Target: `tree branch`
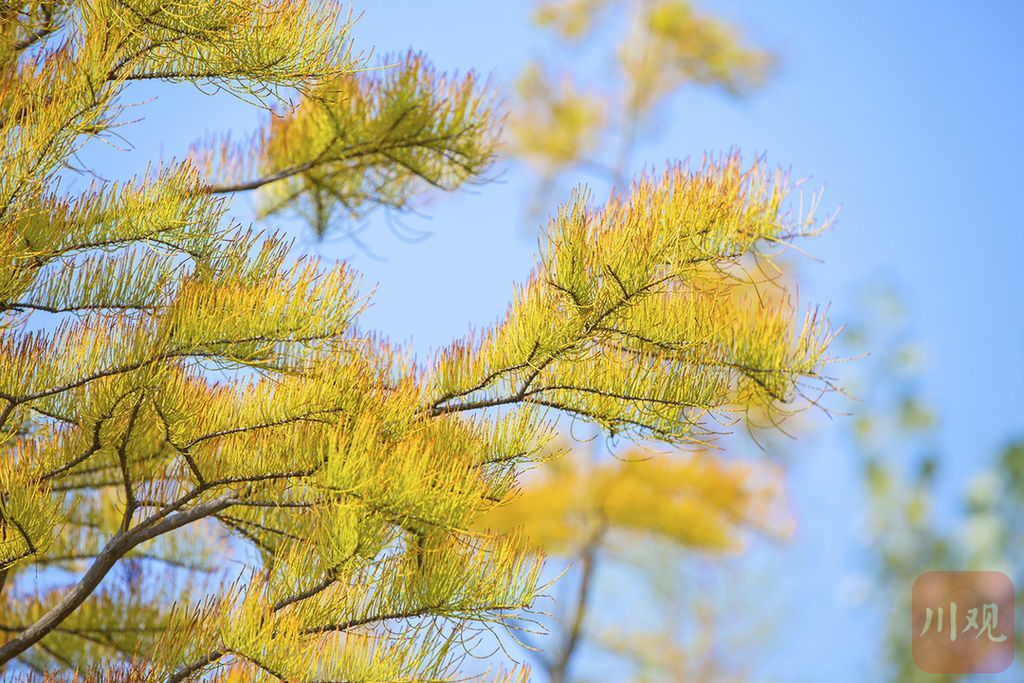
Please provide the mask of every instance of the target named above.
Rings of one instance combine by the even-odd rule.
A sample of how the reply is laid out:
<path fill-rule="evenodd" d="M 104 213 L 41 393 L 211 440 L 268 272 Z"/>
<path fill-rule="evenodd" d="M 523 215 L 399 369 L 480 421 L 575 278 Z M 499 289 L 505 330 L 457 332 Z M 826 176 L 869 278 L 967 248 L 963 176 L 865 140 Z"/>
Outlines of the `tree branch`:
<path fill-rule="evenodd" d="M 169 516 L 154 524 L 138 527 L 126 532 L 122 531 L 113 537 L 76 586 L 54 607 L 45 615 L 21 633 L 0 647 L 0 665 L 5 664 L 37 643 L 80 606 L 91 594 L 118 560 L 139 544 L 219 511 L 231 505 L 235 494 L 230 492 L 182 512 Z"/>
<path fill-rule="evenodd" d="M 605 529 L 603 521 L 583 549 L 581 561 L 582 565 L 582 573 L 575 613 L 566 641 L 559 656 L 549 668 L 549 672 L 551 683 L 562 683 L 566 678 L 569 664 L 579 641 L 586 612 L 586 605 L 592 580 L 596 552 Z"/>

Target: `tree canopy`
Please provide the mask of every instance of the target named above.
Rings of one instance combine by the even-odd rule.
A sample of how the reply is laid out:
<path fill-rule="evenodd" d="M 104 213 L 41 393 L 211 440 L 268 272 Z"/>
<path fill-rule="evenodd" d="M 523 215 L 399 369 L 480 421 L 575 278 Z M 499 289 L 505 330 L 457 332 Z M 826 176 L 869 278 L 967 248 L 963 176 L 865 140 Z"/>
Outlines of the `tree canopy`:
<path fill-rule="evenodd" d="M 745 166 L 738 155 L 668 165 L 599 202 L 582 186 L 551 216 L 535 269 L 515 291 L 505 319 L 422 360 L 355 325 L 364 299 L 351 268 L 295 255 L 287 238 L 230 221 L 227 200 L 238 193 L 258 190 L 262 215 L 295 210 L 321 235 L 343 215 L 360 215 L 376 206 L 403 208 L 415 192 L 479 181 L 493 159 L 501 117 L 492 92 L 474 75 L 449 79 L 415 53 L 380 71 L 351 51 L 351 20 L 336 3 L 318 0 L 213 3 L 197 0 L 41 0 L 0 4 L 0 519 L 0 671 L 54 681 L 74 672 L 83 680 L 444 680 L 454 677 L 474 635 L 530 608 L 539 592 L 540 560 L 514 532 L 481 532 L 473 522 L 512 495 L 520 471 L 541 456 L 557 414 L 568 413 L 615 434 L 673 444 L 708 442 L 735 413 L 755 409 L 768 416 L 799 408 L 832 386 L 823 374 L 832 328 L 813 307 L 802 317 L 787 292 L 758 296 L 776 281 L 771 259 L 792 241 L 828 227 L 811 211 L 796 216 L 786 199 L 794 184 L 760 160 Z M 98 179 L 83 193 L 61 186 L 85 146 L 129 130 L 123 116 L 133 82 L 154 79 L 225 89 L 267 110 L 264 127 L 252 139 L 199 142 L 187 160 L 163 162 L 119 183 Z"/>

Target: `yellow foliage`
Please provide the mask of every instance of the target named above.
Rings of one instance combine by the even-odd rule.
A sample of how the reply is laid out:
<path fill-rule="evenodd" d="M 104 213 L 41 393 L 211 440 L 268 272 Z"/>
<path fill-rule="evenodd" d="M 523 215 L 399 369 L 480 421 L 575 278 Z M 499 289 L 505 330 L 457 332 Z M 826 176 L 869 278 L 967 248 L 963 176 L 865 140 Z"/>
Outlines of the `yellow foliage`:
<path fill-rule="evenodd" d="M 594 15 L 610 2 L 610 0 L 545 0 L 536 7 L 533 19 L 539 26 L 551 26 L 565 38 L 578 40 L 584 37 L 591 31 L 595 19 Z"/>
<path fill-rule="evenodd" d="M 346 73 L 318 82 L 297 107 L 271 113 L 262 129 L 251 139 L 235 145 L 225 138 L 217 155 L 212 147 L 197 147 L 192 155 L 218 179 L 206 190 L 217 194 L 260 189 L 258 212 L 263 218 L 285 210 L 295 211 L 312 225 L 317 235 L 323 235 L 335 218 L 356 218 L 377 205 L 403 209 L 424 184 L 449 191 L 480 175 L 492 163 L 498 133 L 493 98 L 473 72 L 459 79 L 437 73 L 422 55 L 411 53 L 390 68 L 356 74 Z"/>
<path fill-rule="evenodd" d="M 743 46 L 736 30 L 728 24 L 696 13 L 689 2 L 682 0 L 660 0 L 649 4 L 644 20 L 644 41 L 637 49 L 620 51 L 621 64 L 632 82 L 633 106 L 642 113 L 652 108 L 661 97 L 681 85 L 691 82 L 706 85 L 718 85 L 733 94 L 742 94 L 761 85 L 768 75 L 773 62 L 770 54 Z"/>
<path fill-rule="evenodd" d="M 25 668 L 89 680 L 442 680 L 454 678 L 473 629 L 491 628 L 530 607 L 537 596 L 541 562 L 517 533 L 481 533 L 478 516 L 509 498 L 524 467 L 543 458 L 556 412 L 567 412 L 618 433 L 675 444 L 713 439 L 712 421 L 755 404 L 782 413 L 798 405 L 804 382 L 831 388 L 820 372 L 828 361 L 829 324 L 815 316 L 801 324 L 787 296 L 747 297 L 748 261 L 768 262 L 778 246 L 820 230 L 812 215 L 792 217 L 782 202 L 791 187 L 783 175 L 730 156 L 693 170 L 676 163 L 595 207 L 583 187 L 551 219 L 537 269 L 516 293 L 506 318 L 477 338 L 462 339 L 425 362 L 355 326 L 364 303 L 350 268 L 293 256 L 285 239 L 225 222 L 228 195 L 259 189 L 265 214 L 295 209 L 321 234 L 341 210 L 358 215 L 375 206 L 404 207 L 424 185 L 449 189 L 481 179 L 493 156 L 498 113 L 478 79 L 441 76 L 416 54 L 386 72 L 357 73 L 364 64 L 349 54 L 349 25 L 337 3 L 315 0 L 210 3 L 205 0 L 84 0 L 18 3 L 0 9 L 0 615 L 0 667 L 13 674 Z M 198 145 L 189 159 L 76 193 L 61 188 L 59 176 L 81 147 L 109 134 L 132 82 L 153 79 L 213 84 L 272 112 L 252 141 Z M 706 462 L 688 461 L 668 468 L 602 473 L 589 495 L 610 520 L 708 546 L 729 546 L 731 528 L 750 511 L 749 479 Z M 666 477 L 692 484 L 692 497 L 661 495 Z M 48 568 L 61 577 L 39 590 Z M 637 496 L 658 498 L 638 509 Z"/>
<path fill-rule="evenodd" d="M 568 74 L 557 87 L 552 84 L 540 64 L 534 63 L 527 67 L 517 83 L 517 91 L 526 106 L 510 118 L 508 127 L 512 146 L 517 154 L 542 165 L 566 166 L 570 165 L 592 150 L 599 138 L 599 133 L 604 123 L 603 102 L 595 96 L 577 92 Z"/>
<path fill-rule="evenodd" d="M 510 150 L 540 169 L 549 184 L 557 174 L 573 167 L 606 177 L 620 187 L 626 184 L 629 156 L 644 124 L 659 105 L 686 85 L 718 87 L 735 96 L 744 95 L 765 83 L 773 67 L 774 57 L 767 52 L 746 45 L 735 26 L 696 12 L 686 0 L 654 0 L 641 2 L 622 0 L 541 0 L 537 5 L 533 22 L 551 29 L 571 47 L 596 32 L 599 24 L 607 25 L 610 38 L 601 33 L 602 44 L 615 45 L 606 56 L 618 64 L 618 73 L 601 72 L 600 81 L 587 87 L 567 69 L 557 84 L 549 77 L 550 63 L 539 61 L 528 63 L 516 85 L 518 102 L 510 118 Z"/>
<path fill-rule="evenodd" d="M 650 535 L 688 547 L 708 551 L 739 550 L 743 529 L 757 528 L 780 536 L 787 531 L 782 509 L 780 474 L 766 465 L 743 462 L 727 462 L 702 450 L 685 455 L 636 458 L 640 452 L 628 452 L 619 460 L 591 463 L 571 454 L 547 464 L 509 503 L 494 507 L 476 521 L 480 528 L 500 530 L 522 529 L 524 536 L 546 553 L 573 557 L 599 531 L 624 532 L 624 537 Z"/>

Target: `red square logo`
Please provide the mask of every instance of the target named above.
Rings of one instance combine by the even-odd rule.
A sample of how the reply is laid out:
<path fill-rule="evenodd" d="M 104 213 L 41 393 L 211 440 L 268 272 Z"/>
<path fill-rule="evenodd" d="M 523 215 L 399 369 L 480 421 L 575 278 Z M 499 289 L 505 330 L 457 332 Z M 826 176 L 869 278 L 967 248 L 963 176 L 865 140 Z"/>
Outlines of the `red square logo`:
<path fill-rule="evenodd" d="M 929 673 L 998 673 L 1008 668 L 1014 659 L 1014 587 L 1009 577 L 999 571 L 934 571 L 921 574 L 914 583 L 912 591 L 912 651 L 915 664 L 923 671 Z"/>

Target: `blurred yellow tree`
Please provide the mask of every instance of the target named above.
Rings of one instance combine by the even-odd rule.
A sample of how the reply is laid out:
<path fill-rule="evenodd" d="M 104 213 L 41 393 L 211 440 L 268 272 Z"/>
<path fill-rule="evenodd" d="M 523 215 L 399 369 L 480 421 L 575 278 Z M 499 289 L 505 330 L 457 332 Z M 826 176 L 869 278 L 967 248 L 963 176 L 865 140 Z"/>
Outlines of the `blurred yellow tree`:
<path fill-rule="evenodd" d="M 575 191 L 551 219 L 533 274 L 515 291 L 506 319 L 421 361 L 354 326 L 363 301 L 350 269 L 294 255 L 287 241 L 226 220 L 227 198 L 254 190 L 261 215 L 294 209 L 321 235 L 342 215 L 404 205 L 424 187 L 450 189 L 479 178 L 493 159 L 499 121 L 490 92 L 469 77 L 448 79 L 414 54 L 373 72 L 350 49 L 350 19 L 328 0 L 226 1 L 184 0 L 31 0 L 0 5 L 0 638 L 0 670 L 13 679 L 138 681 L 235 680 L 446 680 L 455 677 L 472 635 L 530 609 L 539 591 L 540 560 L 516 533 L 479 532 L 478 517 L 509 498 L 522 468 L 539 458 L 558 413 L 589 421 L 615 434 L 669 444 L 702 443 L 715 437 L 717 423 L 753 406 L 771 416 L 793 409 L 808 383 L 824 390 L 830 325 L 812 309 L 802 320 L 787 296 L 751 297 L 752 263 L 768 264 L 781 247 L 827 227 L 812 214 L 794 216 L 785 200 L 792 183 L 760 161 L 746 168 L 735 155 L 696 167 L 673 163 L 595 206 L 586 187 Z M 227 90 L 269 111 L 253 139 L 197 145 L 190 157 L 76 194 L 61 185 L 85 146 L 126 132 L 124 97 L 134 82 L 156 79 Z"/>
<path fill-rule="evenodd" d="M 576 592 L 561 606 L 554 644 L 544 632 L 545 622 L 536 623 L 540 638 L 526 630 L 514 634 L 553 682 L 572 679 L 570 663 L 584 641 L 629 662 L 637 680 L 726 680 L 731 668 L 709 654 L 715 649 L 713 624 L 703 623 L 697 638 L 689 638 L 687 621 L 700 620 L 718 610 L 679 590 L 680 563 L 693 561 L 678 550 L 689 549 L 712 555 L 740 550 L 744 534 L 752 528 L 779 538 L 788 535 L 790 520 L 782 503 L 780 470 L 765 463 L 729 461 L 706 450 L 676 454 L 670 459 L 635 449 L 618 459 L 597 459 L 578 447 L 570 453 L 547 462 L 524 483 L 521 494 L 484 514 L 478 522 L 486 529 L 521 530 L 540 552 L 573 560 L 578 566 Z M 595 588 L 598 565 L 606 575 L 613 569 L 638 585 L 622 586 L 615 597 Z M 628 619 L 616 619 L 608 614 L 626 608 Z"/>
<path fill-rule="evenodd" d="M 614 54 L 599 54 L 598 63 L 611 62 L 615 68 L 602 70 L 591 86 L 581 84 L 582 75 L 566 69 L 556 84 L 551 74 L 552 65 L 539 59 L 527 65 L 517 84 L 518 102 L 509 122 L 511 151 L 529 161 L 538 171 L 542 196 L 562 174 L 575 170 L 595 174 L 621 188 L 626 184 L 631 159 L 638 137 L 650 132 L 654 117 L 679 92 L 690 86 L 718 87 L 734 97 L 744 96 L 767 82 L 777 58 L 768 52 L 746 45 L 735 26 L 700 13 L 686 0 L 540 0 L 534 16 L 535 23 L 553 30 L 565 49 L 578 50 L 590 39 L 615 48 Z"/>

